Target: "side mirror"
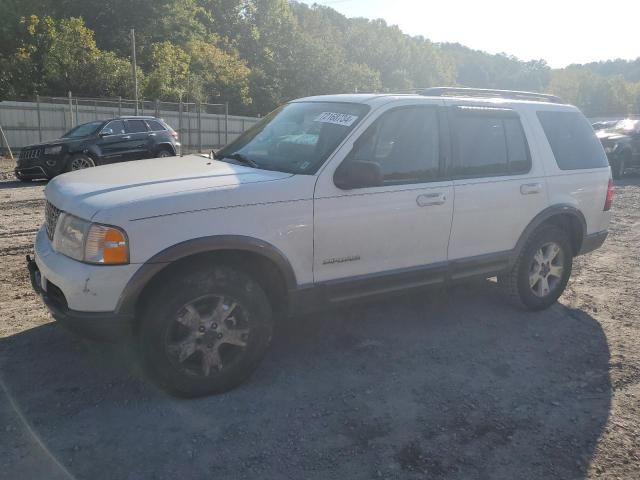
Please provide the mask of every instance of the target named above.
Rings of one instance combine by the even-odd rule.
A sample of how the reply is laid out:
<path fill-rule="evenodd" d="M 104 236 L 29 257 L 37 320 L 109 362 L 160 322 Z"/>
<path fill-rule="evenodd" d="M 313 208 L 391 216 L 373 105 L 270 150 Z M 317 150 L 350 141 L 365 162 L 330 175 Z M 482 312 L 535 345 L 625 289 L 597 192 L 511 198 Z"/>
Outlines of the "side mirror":
<path fill-rule="evenodd" d="M 339 188 L 343 190 L 348 190 L 356 188 L 361 188 L 382 186 L 384 182 L 384 177 L 379 164 L 374 162 L 366 161 L 346 161 L 339 166 L 334 175 L 334 184 Z"/>
<path fill-rule="evenodd" d="M 104 137 L 113 135 L 113 130 L 111 129 L 105 129 L 101 131 L 100 136 L 100 137 Z"/>

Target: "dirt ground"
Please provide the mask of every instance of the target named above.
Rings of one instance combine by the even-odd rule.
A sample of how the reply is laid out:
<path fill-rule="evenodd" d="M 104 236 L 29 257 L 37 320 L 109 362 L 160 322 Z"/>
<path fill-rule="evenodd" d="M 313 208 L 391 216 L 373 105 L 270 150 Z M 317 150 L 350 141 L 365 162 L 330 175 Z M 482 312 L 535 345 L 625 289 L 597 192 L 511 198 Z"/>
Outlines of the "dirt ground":
<path fill-rule="evenodd" d="M 232 393 L 189 401 L 172 398 L 146 381 L 134 364 L 130 346 L 98 344 L 80 340 L 55 325 L 30 289 L 24 260 L 42 217 L 44 183 L 22 184 L 11 180 L 11 163 L 3 162 L 0 177 L 0 478 L 172 479 L 176 478 L 361 479 L 640 479 L 640 229 L 640 175 L 619 182 L 610 237 L 602 249 L 575 261 L 575 274 L 561 302 L 544 313 L 517 312 L 502 301 L 493 282 L 486 281 L 292 320 L 281 326 L 270 354 L 251 380 Z"/>

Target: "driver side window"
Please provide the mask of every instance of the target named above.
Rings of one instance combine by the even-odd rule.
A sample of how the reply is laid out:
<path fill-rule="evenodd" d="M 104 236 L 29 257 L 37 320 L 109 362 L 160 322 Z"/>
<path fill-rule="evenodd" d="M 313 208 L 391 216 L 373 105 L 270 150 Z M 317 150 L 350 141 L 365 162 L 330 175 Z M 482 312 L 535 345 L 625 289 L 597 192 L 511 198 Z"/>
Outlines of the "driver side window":
<path fill-rule="evenodd" d="M 420 183 L 434 181 L 442 178 L 440 159 L 438 113 L 435 107 L 400 107 L 387 112 L 374 122 L 358 140 L 346 161 L 361 161 L 377 163 L 380 167 L 385 185 Z"/>

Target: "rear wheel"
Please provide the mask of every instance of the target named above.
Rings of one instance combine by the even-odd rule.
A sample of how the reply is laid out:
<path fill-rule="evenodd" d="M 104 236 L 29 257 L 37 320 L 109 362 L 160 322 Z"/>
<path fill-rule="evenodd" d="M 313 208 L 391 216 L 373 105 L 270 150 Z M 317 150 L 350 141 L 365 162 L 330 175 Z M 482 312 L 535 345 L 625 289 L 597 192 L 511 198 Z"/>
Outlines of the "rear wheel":
<path fill-rule="evenodd" d="M 74 171 L 88 168 L 95 167 L 95 163 L 93 159 L 88 156 L 83 154 L 79 154 L 72 157 L 67 166 L 66 171 Z"/>
<path fill-rule="evenodd" d="M 630 164 L 631 156 L 629 152 L 625 152 L 618 156 L 616 161 L 612 163 L 611 167 L 613 176 L 615 179 L 619 179 L 624 176 L 626 167 Z"/>
<path fill-rule="evenodd" d="M 512 268 L 498 277 L 498 281 L 501 287 L 511 301 L 520 306 L 532 310 L 541 310 L 547 308 L 557 301 L 565 289 L 571 274 L 573 255 L 568 235 L 564 230 L 555 226 L 548 226 L 540 229 L 533 234 L 526 244 Z"/>
<path fill-rule="evenodd" d="M 157 156 L 159 158 L 171 157 L 175 156 L 173 152 L 166 148 L 162 148 L 158 153 Z"/>
<path fill-rule="evenodd" d="M 214 267 L 210 269 L 201 268 L 190 271 L 186 269 L 163 286 L 150 301 L 139 328 L 138 337 L 143 362 L 154 379 L 167 389 L 181 395 L 191 397 L 224 392 L 232 389 L 244 381 L 254 370 L 268 348 L 272 334 L 272 313 L 270 303 L 262 288 L 249 275 L 228 267 Z"/>

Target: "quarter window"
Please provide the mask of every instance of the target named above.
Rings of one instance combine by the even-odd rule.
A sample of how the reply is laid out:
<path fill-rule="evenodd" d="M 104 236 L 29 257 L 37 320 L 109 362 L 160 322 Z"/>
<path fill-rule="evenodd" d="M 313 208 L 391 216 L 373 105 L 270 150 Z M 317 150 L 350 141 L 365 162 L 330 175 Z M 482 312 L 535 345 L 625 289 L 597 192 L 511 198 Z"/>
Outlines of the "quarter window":
<path fill-rule="evenodd" d="M 454 113 L 454 146 L 455 158 L 453 168 L 453 175 L 458 178 L 473 177 L 483 177 L 520 174 L 528 172 L 531 166 L 530 154 L 525 135 L 519 118 L 511 111 L 497 113 L 477 112 L 465 112 Z"/>
<path fill-rule="evenodd" d="M 126 127 L 127 133 L 136 133 L 147 132 L 147 128 L 146 123 L 142 120 L 127 120 L 126 123 Z"/>
<path fill-rule="evenodd" d="M 405 107 L 392 110 L 384 114 L 360 137 L 347 161 L 366 161 L 378 163 L 383 173 L 385 185 L 429 182 L 441 177 L 439 142 L 438 116 L 436 108 L 420 107 Z"/>
<path fill-rule="evenodd" d="M 570 170 L 606 167 L 609 165 L 605 152 L 592 127 L 583 115 L 578 112 L 552 111 L 539 111 L 537 114 L 550 145 L 559 168 L 563 170 Z"/>

